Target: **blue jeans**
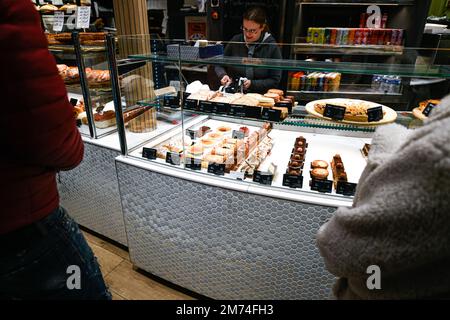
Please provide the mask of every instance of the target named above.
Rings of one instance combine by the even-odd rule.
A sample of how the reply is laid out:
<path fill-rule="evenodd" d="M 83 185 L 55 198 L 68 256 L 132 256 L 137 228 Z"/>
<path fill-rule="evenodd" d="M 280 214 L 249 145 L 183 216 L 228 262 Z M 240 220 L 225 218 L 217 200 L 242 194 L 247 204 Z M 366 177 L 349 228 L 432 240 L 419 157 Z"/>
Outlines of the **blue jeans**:
<path fill-rule="evenodd" d="M 31 225 L 5 235 L 0 235 L 0 299 L 16 300 L 27 299 L 80 299 L 111 300 L 111 295 L 106 286 L 97 261 L 91 249 L 84 238 L 78 226 L 62 207 L 59 207 L 47 217 Z"/>

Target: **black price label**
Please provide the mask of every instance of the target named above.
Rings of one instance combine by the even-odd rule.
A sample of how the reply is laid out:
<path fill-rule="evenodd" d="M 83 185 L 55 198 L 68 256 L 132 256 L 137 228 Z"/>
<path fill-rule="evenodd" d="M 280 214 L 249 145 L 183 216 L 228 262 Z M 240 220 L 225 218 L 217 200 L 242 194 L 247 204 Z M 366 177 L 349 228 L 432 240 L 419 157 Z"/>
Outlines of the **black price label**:
<path fill-rule="evenodd" d="M 261 118 L 264 120 L 274 121 L 276 122 L 281 120 L 281 110 L 271 109 L 267 108 L 263 108 L 262 115 L 261 113 Z"/>
<path fill-rule="evenodd" d="M 215 111 L 213 112 L 220 114 L 227 114 L 230 110 L 230 104 L 226 103 L 215 103 Z"/>
<path fill-rule="evenodd" d="M 77 127 L 81 127 L 82 126 L 82 122 L 81 119 L 76 119 L 76 125 Z"/>
<path fill-rule="evenodd" d="M 166 157 L 166 163 L 168 163 L 174 165 L 180 165 L 181 162 L 180 159 L 181 158 L 179 153 L 173 152 L 167 152 Z"/>
<path fill-rule="evenodd" d="M 201 170 L 201 159 L 191 158 L 186 158 L 185 167 L 189 169 L 196 170 Z"/>
<path fill-rule="evenodd" d="M 198 135 L 198 131 L 190 129 L 186 129 L 186 135 L 187 135 L 192 139 L 196 139 Z"/>
<path fill-rule="evenodd" d="M 337 106 L 329 104 L 326 104 L 326 105 L 323 116 L 335 120 L 343 120 L 345 115 L 346 109 L 345 107 Z"/>
<path fill-rule="evenodd" d="M 261 108 L 259 107 L 244 106 L 245 112 L 245 116 L 251 118 L 255 118 L 260 119 L 261 117 Z"/>
<path fill-rule="evenodd" d="M 348 182 L 338 181 L 337 184 L 336 189 L 336 193 L 341 194 L 347 196 L 354 196 L 354 195 L 356 191 L 357 184 Z"/>
<path fill-rule="evenodd" d="M 77 99 L 73 98 L 71 98 L 70 101 L 71 105 L 74 107 L 77 105 L 78 101 Z"/>
<path fill-rule="evenodd" d="M 241 117 L 245 117 L 246 115 L 245 109 L 244 106 L 240 105 L 230 105 L 230 109 L 229 114 L 233 116 Z"/>
<path fill-rule="evenodd" d="M 225 164 L 211 163 L 208 164 L 208 170 L 207 168 L 208 173 L 211 173 L 217 175 L 224 175 L 225 173 Z"/>
<path fill-rule="evenodd" d="M 273 180 L 273 174 L 272 174 L 268 172 L 263 172 L 256 170 L 254 173 L 253 177 L 253 181 L 264 185 L 271 185 Z"/>
<path fill-rule="evenodd" d="M 302 188 L 303 184 L 303 176 L 301 175 L 296 175 L 284 174 L 283 177 L 283 186 L 289 187 L 292 188 Z"/>
<path fill-rule="evenodd" d="M 311 190 L 318 191 L 324 193 L 331 193 L 332 191 L 332 189 L 333 181 L 329 180 L 324 180 L 316 179 L 312 178 L 311 183 Z"/>
<path fill-rule="evenodd" d="M 232 135 L 233 139 L 244 139 L 245 137 L 245 133 L 243 131 L 237 130 L 233 130 Z"/>
<path fill-rule="evenodd" d="M 383 110 L 381 106 L 376 106 L 378 107 L 369 108 L 367 111 L 368 118 L 368 122 L 374 122 L 382 120 L 384 116 L 383 114 Z"/>
<path fill-rule="evenodd" d="M 157 151 L 156 149 L 143 147 L 142 153 L 142 157 L 152 160 L 155 160 L 157 157 Z"/>
<path fill-rule="evenodd" d="M 198 105 L 198 101 L 196 100 L 190 99 L 186 99 L 188 100 L 184 100 L 184 108 L 190 110 L 196 110 Z"/>
<path fill-rule="evenodd" d="M 279 103 L 275 103 L 275 105 L 276 107 L 287 108 L 289 113 L 292 113 L 292 103 L 282 102 L 277 102 Z"/>
<path fill-rule="evenodd" d="M 430 102 L 425 108 L 422 113 L 426 116 L 428 117 L 436 105 Z"/>
<path fill-rule="evenodd" d="M 164 106 L 174 108 L 179 108 L 179 103 L 180 101 L 178 96 L 164 96 Z"/>
<path fill-rule="evenodd" d="M 213 113 L 215 108 L 214 104 L 212 102 L 204 101 L 200 101 L 199 106 L 199 110 L 202 112 L 209 113 Z"/>

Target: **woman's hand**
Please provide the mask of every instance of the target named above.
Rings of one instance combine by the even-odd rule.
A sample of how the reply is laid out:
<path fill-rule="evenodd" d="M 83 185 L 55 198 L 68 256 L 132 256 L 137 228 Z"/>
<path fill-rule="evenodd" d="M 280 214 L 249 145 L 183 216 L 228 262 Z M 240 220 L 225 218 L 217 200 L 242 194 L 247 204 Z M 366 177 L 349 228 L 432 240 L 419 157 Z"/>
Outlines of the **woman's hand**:
<path fill-rule="evenodd" d="M 231 84 L 232 81 L 231 80 L 229 76 L 227 75 L 226 75 L 221 79 L 220 83 L 221 81 L 221 85 L 227 85 Z"/>
<path fill-rule="evenodd" d="M 243 84 L 245 90 L 248 90 L 250 88 L 251 84 L 251 80 L 245 80 Z"/>

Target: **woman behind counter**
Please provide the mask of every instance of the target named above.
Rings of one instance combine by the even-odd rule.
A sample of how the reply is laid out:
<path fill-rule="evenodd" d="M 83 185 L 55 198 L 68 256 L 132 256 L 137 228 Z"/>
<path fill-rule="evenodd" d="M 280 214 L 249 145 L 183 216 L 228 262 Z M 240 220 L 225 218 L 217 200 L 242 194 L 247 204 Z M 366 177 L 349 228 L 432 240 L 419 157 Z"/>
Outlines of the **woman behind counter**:
<path fill-rule="evenodd" d="M 258 7 L 254 7 L 247 10 L 243 16 L 242 34 L 235 35 L 225 49 L 224 56 L 277 59 L 282 59 L 281 52 L 274 38 L 268 31 L 266 15 L 263 9 Z M 223 67 L 217 66 L 215 71 L 220 81 L 221 85 L 228 85 L 243 77 L 249 79 L 243 82 L 243 86 L 246 91 L 261 93 L 265 93 L 268 89 L 277 88 L 281 79 L 281 70 L 276 70 L 248 67 L 241 67 L 229 66 L 226 71 Z"/>

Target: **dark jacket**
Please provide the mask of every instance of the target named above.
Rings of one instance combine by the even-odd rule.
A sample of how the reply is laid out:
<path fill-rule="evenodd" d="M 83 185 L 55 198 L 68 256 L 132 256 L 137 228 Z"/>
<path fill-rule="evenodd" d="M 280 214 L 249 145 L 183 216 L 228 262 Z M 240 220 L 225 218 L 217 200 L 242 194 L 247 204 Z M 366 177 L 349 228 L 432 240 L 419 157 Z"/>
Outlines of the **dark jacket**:
<path fill-rule="evenodd" d="M 373 138 L 367 166 L 361 176 L 352 208 L 339 208 L 328 222 L 320 228 L 317 237 L 318 246 L 329 271 L 340 278 L 334 288 L 335 295 L 341 299 L 421 299 L 450 297 L 450 118 L 450 95 L 435 109 L 422 128 L 409 130 L 397 124 L 379 127 Z M 366 285 L 376 283 L 376 272 L 367 268 L 372 265 L 377 265 L 379 269 L 380 290 Z"/>
<path fill-rule="evenodd" d="M 38 14 L 31 0 L 1 0 L 0 5 L 0 96 L 2 100 L 2 115 L 0 119 L 0 204 L 0 234 L 4 234 L 25 226 L 45 217 L 59 206 L 59 200 L 55 177 L 57 171 L 73 168 L 81 162 L 83 155 L 83 142 L 74 122 L 73 109 L 68 100 L 65 86 L 58 73 L 54 57 L 48 51 L 46 38 L 42 30 Z"/>
<path fill-rule="evenodd" d="M 249 92 L 265 93 L 269 89 L 274 88 L 278 88 L 281 78 L 281 70 L 258 68 L 248 67 L 250 68 L 231 66 L 227 66 L 226 70 L 222 67 L 219 66 L 215 68 L 216 73 L 220 80 L 223 76 L 227 75 L 234 81 L 240 77 L 245 77 L 251 80 L 252 82 Z M 256 44 L 252 58 L 278 59 L 282 59 L 281 52 L 275 41 L 274 37 L 270 35 L 264 40 L 264 32 Z M 245 42 L 243 34 L 238 34 L 231 39 L 224 52 L 224 56 L 241 57 L 249 57 L 249 49 Z"/>

